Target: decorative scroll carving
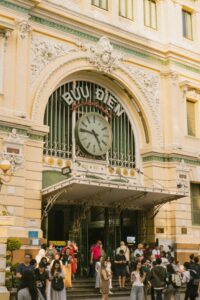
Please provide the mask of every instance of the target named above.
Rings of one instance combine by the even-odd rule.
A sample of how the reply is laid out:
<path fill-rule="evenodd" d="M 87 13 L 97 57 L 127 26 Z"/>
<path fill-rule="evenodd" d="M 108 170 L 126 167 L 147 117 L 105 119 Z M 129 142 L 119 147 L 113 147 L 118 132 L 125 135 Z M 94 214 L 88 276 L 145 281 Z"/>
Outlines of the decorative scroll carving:
<path fill-rule="evenodd" d="M 160 79 L 159 75 L 153 73 L 136 67 L 134 66 L 127 66 L 128 70 L 131 72 L 132 76 L 136 82 L 137 84 L 143 92 L 145 94 L 148 105 L 149 106 L 156 124 L 157 132 L 157 136 L 159 140 L 160 144 L 161 143 L 162 137 L 161 131 L 160 116 L 160 100 L 159 96 L 160 88 Z"/>
<path fill-rule="evenodd" d="M 55 58 L 63 55 L 76 50 L 75 48 L 66 44 L 59 42 L 55 40 L 46 38 L 39 36 L 33 36 L 32 39 L 32 44 L 31 48 L 32 48 L 31 69 L 31 83 L 33 84 L 35 80 L 39 75 L 46 65 L 55 59 Z M 81 46 L 80 43 L 79 46 Z"/>
<path fill-rule="evenodd" d="M 105 36 L 104 36 L 99 39 L 99 40 L 95 46 L 90 46 L 88 50 L 89 60 L 90 63 L 97 67 L 98 70 L 105 72 L 110 72 L 118 67 L 119 67 L 120 61 L 122 58 L 121 54 L 120 56 L 116 51 L 114 51 L 113 47 L 110 43 L 109 39 Z"/>

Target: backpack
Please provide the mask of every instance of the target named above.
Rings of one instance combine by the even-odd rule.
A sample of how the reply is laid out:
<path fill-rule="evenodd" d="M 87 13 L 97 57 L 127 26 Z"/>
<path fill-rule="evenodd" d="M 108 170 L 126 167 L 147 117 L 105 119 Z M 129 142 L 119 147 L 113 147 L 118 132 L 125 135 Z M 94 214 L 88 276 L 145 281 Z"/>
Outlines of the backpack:
<path fill-rule="evenodd" d="M 62 291 L 64 287 L 64 285 L 63 278 L 61 277 L 53 277 L 53 279 L 51 285 L 52 289 L 56 290 L 57 291 Z"/>
<path fill-rule="evenodd" d="M 181 275 L 179 273 L 175 273 L 171 275 L 172 277 L 171 276 L 172 282 L 172 284 L 177 287 L 181 287 L 182 283 L 181 279 Z"/>
<path fill-rule="evenodd" d="M 200 278 L 198 272 L 195 270 L 191 269 L 189 270 L 190 274 L 190 279 L 189 284 L 192 285 L 198 286 L 200 281 Z"/>

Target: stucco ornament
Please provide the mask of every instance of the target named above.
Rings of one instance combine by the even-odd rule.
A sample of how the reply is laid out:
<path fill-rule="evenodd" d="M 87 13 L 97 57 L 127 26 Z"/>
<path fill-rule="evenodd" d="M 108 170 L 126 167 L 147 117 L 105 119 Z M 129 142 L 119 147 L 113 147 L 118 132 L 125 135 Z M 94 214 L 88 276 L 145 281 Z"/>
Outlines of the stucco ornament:
<path fill-rule="evenodd" d="M 21 38 L 24 39 L 27 35 L 30 31 L 31 33 L 31 27 L 28 21 L 29 20 L 21 20 L 23 21 L 19 21 L 17 25 L 18 25 L 19 33 Z"/>
<path fill-rule="evenodd" d="M 76 48 L 67 44 L 51 39 L 45 38 L 41 36 L 32 35 L 32 43 L 31 50 L 32 48 L 31 59 L 31 84 L 33 84 L 38 76 L 47 65 L 56 58 L 63 55 L 76 50 Z M 78 41 L 77 46 L 81 47 L 82 43 L 81 45 Z"/>
<path fill-rule="evenodd" d="M 122 58 L 122 56 L 115 52 L 112 45 L 111 45 L 109 40 L 106 36 L 102 36 L 99 40 L 96 45 L 93 45 L 88 48 L 88 54 L 89 62 L 95 66 L 96 66 L 99 71 L 107 72 L 111 72 L 118 67 Z"/>
<path fill-rule="evenodd" d="M 143 92 L 145 94 L 147 103 L 150 108 L 153 117 L 156 125 L 157 133 L 157 137 L 160 144 L 162 144 L 161 119 L 160 121 L 160 99 L 159 95 L 160 91 L 160 79 L 159 75 L 153 73 L 143 69 L 138 68 L 134 66 L 126 66 L 126 67 L 129 71 L 137 84 L 139 87 Z"/>

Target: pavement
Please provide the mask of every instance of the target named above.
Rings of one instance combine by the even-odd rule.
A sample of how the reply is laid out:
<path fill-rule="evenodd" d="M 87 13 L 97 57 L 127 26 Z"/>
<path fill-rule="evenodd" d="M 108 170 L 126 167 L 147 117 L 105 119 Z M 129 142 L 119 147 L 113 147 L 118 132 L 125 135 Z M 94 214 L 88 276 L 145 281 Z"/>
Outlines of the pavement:
<path fill-rule="evenodd" d="M 129 295 L 128 297 L 114 297 L 108 299 L 112 300 L 130 300 L 130 299 Z M 180 300 L 184 300 L 184 293 L 181 293 L 180 296 Z M 149 295 L 148 300 L 151 300 L 151 298 Z M 92 300 L 90 299 L 83 299 L 86 300 Z M 99 298 L 97 299 L 99 300 Z M 164 297 L 163 298 L 164 300 Z"/>

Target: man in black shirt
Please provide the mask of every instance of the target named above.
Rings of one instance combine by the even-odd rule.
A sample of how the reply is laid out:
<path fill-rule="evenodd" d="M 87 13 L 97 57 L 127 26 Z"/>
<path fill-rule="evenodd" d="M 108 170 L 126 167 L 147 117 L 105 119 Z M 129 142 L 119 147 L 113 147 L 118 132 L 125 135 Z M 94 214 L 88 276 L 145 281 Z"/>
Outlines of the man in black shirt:
<path fill-rule="evenodd" d="M 24 259 L 24 263 L 21 263 L 17 266 L 16 271 L 16 277 L 19 279 L 21 279 L 22 276 L 25 271 L 29 270 L 33 270 L 33 266 L 30 264 L 31 258 L 32 260 L 32 255 L 30 254 L 25 254 Z"/>

